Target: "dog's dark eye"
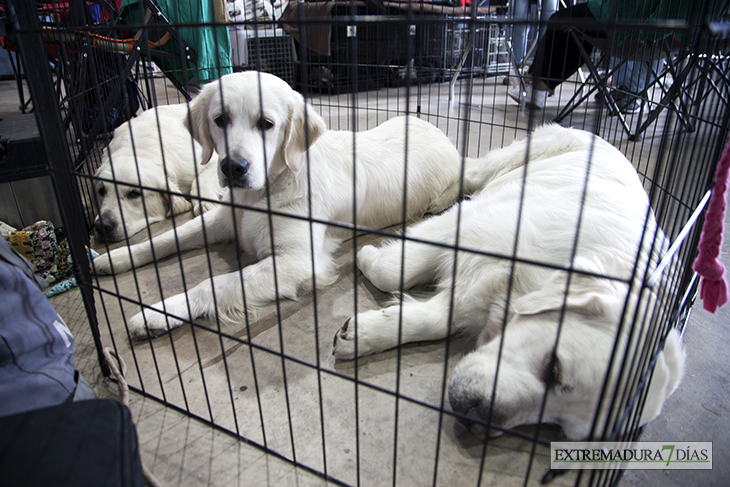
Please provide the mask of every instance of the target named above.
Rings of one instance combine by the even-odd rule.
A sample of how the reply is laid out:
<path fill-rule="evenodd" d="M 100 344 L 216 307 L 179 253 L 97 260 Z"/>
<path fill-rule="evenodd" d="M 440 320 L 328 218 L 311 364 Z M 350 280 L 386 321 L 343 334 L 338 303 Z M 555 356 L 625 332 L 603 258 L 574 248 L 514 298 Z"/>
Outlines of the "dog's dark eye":
<path fill-rule="evenodd" d="M 132 199 L 136 199 L 141 197 L 141 191 L 134 189 L 132 190 L 130 190 L 127 194 L 127 198 Z"/>
<path fill-rule="evenodd" d="M 274 127 L 274 123 L 270 120 L 262 117 L 259 122 L 259 125 L 262 131 L 267 131 Z"/>
<path fill-rule="evenodd" d="M 553 387 L 561 385 L 563 378 L 562 364 L 557 356 L 553 357 L 553 353 L 548 353 L 543 360 L 543 374 L 542 379 L 547 387 Z"/>
<path fill-rule="evenodd" d="M 228 125 L 229 121 L 228 114 L 224 113 L 214 118 L 214 122 L 217 126 L 222 128 Z"/>
<path fill-rule="evenodd" d="M 106 192 L 106 190 L 104 186 L 100 186 L 98 189 L 98 192 L 99 196 L 105 196 Z"/>

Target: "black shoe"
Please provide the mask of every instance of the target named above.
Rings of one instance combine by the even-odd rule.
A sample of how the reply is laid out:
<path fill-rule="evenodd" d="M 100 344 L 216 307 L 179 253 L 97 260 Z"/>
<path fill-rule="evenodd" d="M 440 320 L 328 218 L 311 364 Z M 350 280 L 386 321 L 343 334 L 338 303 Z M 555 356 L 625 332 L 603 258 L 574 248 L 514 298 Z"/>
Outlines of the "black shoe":
<path fill-rule="evenodd" d="M 631 114 L 639 112 L 641 105 L 637 96 L 630 93 L 623 87 L 618 87 L 620 88 L 611 91 L 611 95 L 615 103 L 618 110 L 623 114 Z M 601 105 L 605 106 L 609 111 L 609 115 L 616 115 L 616 114 L 604 96 L 600 91 L 595 95 L 594 100 Z"/>
<path fill-rule="evenodd" d="M 624 96 L 624 97 L 616 101 L 617 107 L 622 114 L 631 114 L 638 113 L 641 108 L 641 104 L 637 101 L 637 97 L 629 96 Z"/>

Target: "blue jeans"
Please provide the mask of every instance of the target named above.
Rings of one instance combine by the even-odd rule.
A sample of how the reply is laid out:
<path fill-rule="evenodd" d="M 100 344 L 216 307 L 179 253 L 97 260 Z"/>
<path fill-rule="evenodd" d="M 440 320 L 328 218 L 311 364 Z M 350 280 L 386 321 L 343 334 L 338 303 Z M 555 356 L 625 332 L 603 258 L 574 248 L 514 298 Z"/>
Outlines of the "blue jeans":
<path fill-rule="evenodd" d="M 530 29 L 535 27 L 524 23 L 512 24 L 511 35 L 511 41 L 514 54 L 515 60 L 518 65 L 524 61 L 528 45 L 528 33 Z M 528 19 L 530 0 L 515 0 L 511 3 L 510 16 L 513 20 L 524 22 Z M 556 12 L 557 8 L 558 0 L 541 0 L 541 7 L 540 22 L 546 22 Z M 538 32 L 541 36 L 547 28 L 541 25 Z"/>
<path fill-rule="evenodd" d="M 522 63 L 526 54 L 528 26 L 526 23 L 517 23 L 512 25 L 511 40 L 515 61 L 518 65 Z M 526 22 L 529 8 L 529 0 L 513 0 L 511 7 L 510 16 L 513 20 Z"/>
<path fill-rule="evenodd" d="M 654 82 L 656 73 L 660 70 L 664 61 L 662 60 L 656 60 L 651 63 L 636 61 L 629 61 L 620 66 L 612 76 L 612 85 L 618 87 L 622 87 L 629 92 L 638 95 L 645 91 L 646 87 Z M 611 58 L 611 68 L 614 69 L 621 61 L 617 58 Z"/>

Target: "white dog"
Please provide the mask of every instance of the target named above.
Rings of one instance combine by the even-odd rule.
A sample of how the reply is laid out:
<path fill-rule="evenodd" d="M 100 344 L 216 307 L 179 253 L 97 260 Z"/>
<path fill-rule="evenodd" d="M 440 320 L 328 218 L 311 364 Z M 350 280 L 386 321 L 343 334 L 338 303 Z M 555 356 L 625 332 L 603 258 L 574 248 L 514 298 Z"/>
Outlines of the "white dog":
<path fill-rule="evenodd" d="M 160 106 L 148 110 L 117 128 L 107 150 L 104 151 L 102 164 L 95 173 L 96 180 L 95 187 L 99 209 L 94 225 L 98 237 L 109 242 L 119 241 L 135 234 L 149 225 L 172 215 L 180 214 L 193 209 L 196 215 L 211 209 L 224 193 L 218 182 L 217 173 L 201 165 L 202 147 L 191 138 L 186 126 L 187 104 Z M 183 195 L 201 196 L 200 204 L 194 204 Z"/>
<path fill-rule="evenodd" d="M 407 342 L 442 339 L 457 331 L 474 335 L 478 347 L 458 364 L 449 382 L 451 408 L 462 414 L 502 428 L 542 422 L 560 424 L 569 439 L 585 438 L 589 433 L 617 335 L 620 350 L 626 350 L 627 332 L 639 306 L 638 324 L 652 296 L 651 290 L 646 289 L 638 306 L 641 285 L 647 271 L 655 266 L 660 247 L 651 252 L 656 224 L 648 206 L 648 198 L 630 162 L 610 144 L 586 132 L 547 125 L 533 132 L 528 146 L 527 139 L 489 153 L 480 164 L 469 165 L 467 178 L 481 184 L 482 190 L 471 200 L 460 203 L 459 248 L 473 250 L 456 252 L 447 248 L 407 240 L 404 258 L 400 240 L 378 248 L 366 246 L 357 254 L 357 265 L 374 286 L 386 292 L 398 292 L 403 261 L 404 288 L 436 281 L 438 289 L 430 299 L 420 301 L 410 297 L 388 308 L 363 312 L 351 319 L 335 334 L 333 353 L 339 359 L 353 359 L 356 340 L 358 355 L 372 354 Z M 664 400 L 678 385 L 683 372 L 684 354 L 677 332 L 671 331 L 656 366 L 642 421 L 648 421 L 658 414 Z M 455 208 L 409 228 L 405 236 L 454 245 L 459 209 Z M 638 326 L 632 347 L 641 346 L 651 326 Z M 480 424 L 467 421 L 475 435 L 495 434 Z M 623 383 L 627 378 L 613 374 L 611 384 Z M 547 390 L 547 402 L 542 418 L 539 413 Z M 662 247 L 664 239 L 660 231 L 655 237 Z"/>
<path fill-rule="evenodd" d="M 219 316 L 228 321 L 241 320 L 244 309 L 242 281 L 248 306 L 259 306 L 280 298 L 295 299 L 301 292 L 312 289 L 314 280 L 319 288 L 333 283 L 336 277 L 332 254 L 339 242 L 335 229 L 321 222 L 341 222 L 352 225 L 355 210 L 358 225 L 378 229 L 431 212 L 439 212 L 452 205 L 458 196 L 462 161 L 454 145 L 437 127 L 414 117 L 399 117 L 364 132 L 328 131 L 322 118 L 282 80 L 266 73 L 248 72 L 228 75 L 206 86 L 191 104 L 192 134 L 204 146 L 204 160 L 216 150 L 221 156 L 218 166 L 222 185 L 231 187 L 237 205 L 235 227 L 231 208 L 223 205 L 175 230 L 182 250 L 203 246 L 203 224 L 209 243 L 235 239 L 237 229 L 239 245 L 259 260 L 240 271 L 206 280 L 191 290 L 165 300 L 164 307 L 175 319 L 148 309 L 129 320 L 130 330 L 141 337 L 162 333 L 186 320 L 215 316 L 212 295 L 214 286 Z M 177 251 L 174 230 L 144 243 L 109 252 L 93 261 L 97 273 L 121 272 L 131 268 L 130 251 L 135 266 L 152 261 L 151 245 L 158 259 Z M 404 209 L 404 177 L 407 177 L 407 195 Z M 152 306 L 162 311 L 163 302 Z M 269 204 L 273 214 L 270 227 Z"/>

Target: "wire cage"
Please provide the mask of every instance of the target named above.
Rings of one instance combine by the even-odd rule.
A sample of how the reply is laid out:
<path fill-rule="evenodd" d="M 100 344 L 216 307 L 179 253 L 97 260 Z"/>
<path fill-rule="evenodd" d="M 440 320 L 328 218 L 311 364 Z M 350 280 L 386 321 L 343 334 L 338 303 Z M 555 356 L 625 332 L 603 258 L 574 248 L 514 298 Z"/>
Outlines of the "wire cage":
<path fill-rule="evenodd" d="M 569 281 L 587 276 L 633 289 L 616 308 L 624 332 L 613 335 L 593 396 L 588 399 L 586 435 L 617 442 L 638 439 L 649 385 L 671 330 L 683 330 L 696 297 L 699 280 L 693 270 L 703 213 L 717 162 L 729 134 L 730 52 L 721 31 L 703 18 L 678 25 L 677 22 L 644 26 L 645 29 L 695 29 L 698 40 L 668 54 L 677 69 L 646 90 L 642 105 L 660 109 L 640 133 L 624 130 L 649 120 L 648 111 L 609 117 L 605 105 L 591 99 L 601 81 L 583 83 L 580 75 L 568 79 L 540 111 L 526 109 L 509 98 L 501 76 L 509 68 L 509 47 L 504 38 L 510 19 L 496 8 L 415 2 L 291 2 L 284 11 L 246 3 L 246 16 L 233 18 L 216 8 L 217 2 L 117 2 L 71 0 L 53 12 L 41 12 L 42 3 L 7 1 L 9 34 L 20 52 L 84 307 L 102 373 L 109 375 L 101 350 L 110 346 L 128 364 L 127 380 L 135 392 L 338 485 L 526 485 L 549 479 L 556 485 L 616 485 L 622 471 L 557 473 L 549 468 L 549 441 L 564 437 L 560 425 L 503 425 L 496 411 L 477 418 L 471 411 L 455 409 L 448 384 L 461 360 L 477 347 L 476 332 L 450 335 L 418 344 L 405 327 L 411 305 L 436 292 L 433 281 L 409 290 L 405 271 L 397 270 L 397 283 L 390 294 L 360 271 L 371 247 L 395 241 L 399 256 L 392 268 L 404 269 L 412 245 L 437 249 L 450 257 L 441 265 L 457 269 L 454 263 L 476 259 L 498 260 L 509 277 L 518 265 L 564 273 Z M 583 269 L 570 259 L 559 262 L 532 259 L 514 249 L 511 254 L 491 254 L 488 247 L 474 247 L 457 224 L 447 242 L 411 231 L 445 215 L 460 214 L 479 189 L 469 187 L 469 165 L 523 140 L 518 157 L 521 168 L 540 148 L 534 129 L 559 118 L 562 125 L 595 134 L 617 148 L 632 163 L 652 210 L 642 214 L 642 238 L 651 257 L 636 257 L 629 278 Z M 206 194 L 201 185 L 234 180 L 233 158 L 195 148 L 196 98 L 210 92 L 209 102 L 264 113 L 289 94 L 253 84 L 244 95 L 258 101 L 242 107 L 216 79 L 238 71 L 258 70 L 278 76 L 301 94 L 312 111 L 304 116 L 308 131 L 300 136 L 305 145 L 322 135 L 311 125 L 316 118 L 327 124 L 323 133 L 338 131 L 350 183 L 303 195 L 303 212 L 275 206 L 279 196 L 273 179 L 260 188 L 259 201 L 230 195 L 254 190 L 219 186 Z M 377 149 L 344 131 L 365 132 L 404 114 L 433 125 L 452 145 L 459 161 L 449 203 L 432 208 L 438 214 L 432 221 L 403 204 L 397 219 L 377 228 L 362 222 L 368 206 L 400 200 L 419 191 L 411 181 L 420 177 L 407 168 L 421 139 L 413 138 L 414 120 L 403 145 L 389 148 L 404 167 L 395 194 L 364 200 L 335 218 L 317 213 L 317 201 L 356 193 L 365 177 L 368 152 Z M 340 361 L 333 356 L 333 335 L 353 331 L 368 310 L 396 310 L 397 342 L 403 344 L 376 354 Z M 146 169 L 137 165 L 173 127 L 161 109 L 168 105 L 182 105 L 178 116 L 184 139 L 172 139 L 192 152 L 187 186 L 171 176 L 176 169 L 172 147 L 163 145 L 158 163 L 165 176 L 159 184 L 144 178 Z M 120 248 L 126 261 L 143 259 L 125 247 L 169 234 L 148 263 L 101 273 L 95 260 L 87 267 L 87 246 L 103 254 Z M 229 127 L 219 146 L 232 150 L 243 142 L 267 152 L 273 161 L 279 150 L 264 136 L 279 121 L 263 116 L 254 123 L 258 136 L 247 140 L 218 112 L 214 124 Z M 275 243 L 287 227 L 303 229 L 298 257 L 306 275 L 292 286 L 285 248 Z M 339 236 L 332 254 L 332 282 L 326 282 L 316 268 L 315 241 L 323 229 Z M 271 259 L 273 284 L 278 299 L 257 302 L 256 276 L 237 272 Z M 594 224 L 579 203 L 575 226 L 564 233 L 567 254 Z M 98 219 L 104 204 L 118 207 L 120 236 Z M 446 292 L 449 317 L 458 313 L 460 284 L 454 280 Z M 133 154 L 130 177 L 113 151 L 125 141 Z M 537 406 L 539 424 L 553 399 L 552 386 L 544 385 Z M 215 276 L 236 275 L 233 294 L 216 285 L 200 290 Z M 199 222 L 196 249 L 185 250 L 183 227 Z M 149 335 L 139 312 L 156 315 L 164 324 Z M 495 341 L 509 332 L 508 294 Z M 559 110 L 574 93 L 588 94 L 568 114 Z M 224 220 L 233 233 L 223 240 L 209 223 Z M 244 214 L 261 216 L 259 228 L 239 228 Z M 583 162 L 587 179 L 596 158 L 588 149 Z M 560 344 L 545 362 L 553 373 Z M 561 316 L 571 311 L 565 298 L 556 309 Z M 502 435 L 479 440 L 470 431 Z M 152 113 L 152 121 L 142 126 L 142 112 Z"/>

